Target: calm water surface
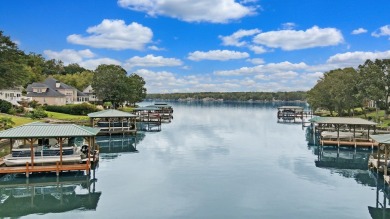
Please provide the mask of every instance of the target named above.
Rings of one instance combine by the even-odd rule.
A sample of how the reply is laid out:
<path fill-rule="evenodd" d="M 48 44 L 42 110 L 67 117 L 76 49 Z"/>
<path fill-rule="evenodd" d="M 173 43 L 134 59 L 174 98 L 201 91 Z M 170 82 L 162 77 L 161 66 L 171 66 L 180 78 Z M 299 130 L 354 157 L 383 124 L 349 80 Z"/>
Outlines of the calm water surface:
<path fill-rule="evenodd" d="M 368 207 L 375 207 L 378 199 L 383 202 L 383 191 L 377 191 L 375 177 L 366 170 L 316 167 L 315 161 L 319 159 L 317 147 L 307 145 L 306 132 L 300 124 L 286 124 L 277 122 L 276 113 L 276 105 L 232 104 L 205 104 L 175 103 L 174 108 L 174 118 L 171 123 L 162 125 L 162 131 L 141 133 L 137 137 L 136 148 L 138 152 L 134 154 L 134 138 L 108 143 L 95 174 L 96 181 L 85 183 L 64 184 L 62 189 L 70 187 L 69 192 L 41 195 L 34 190 L 36 200 L 30 197 L 10 197 L 10 189 L 2 189 L 0 209 L 8 209 L 7 213 L 0 211 L 0 216 L 6 216 L 26 206 L 36 205 L 35 209 L 21 214 L 27 218 L 121 218 L 298 218 L 371 218 Z M 368 152 L 340 151 L 339 159 L 349 160 L 354 159 L 358 162 L 365 162 Z M 333 161 L 337 158 L 337 151 L 325 150 L 321 159 Z M 44 210 L 49 205 L 57 205 L 54 209 Z M 52 180 L 49 176 L 42 180 Z M 7 207 L 13 205 L 15 210 Z"/>

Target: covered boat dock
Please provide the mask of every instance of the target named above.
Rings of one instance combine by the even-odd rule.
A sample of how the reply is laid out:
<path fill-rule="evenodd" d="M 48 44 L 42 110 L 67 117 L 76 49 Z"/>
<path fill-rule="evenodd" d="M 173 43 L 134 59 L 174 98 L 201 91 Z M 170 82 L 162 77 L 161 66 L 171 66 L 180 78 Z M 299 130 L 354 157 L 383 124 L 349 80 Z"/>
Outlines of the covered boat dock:
<path fill-rule="evenodd" d="M 372 154 L 369 158 L 368 163 L 369 168 L 377 171 L 378 172 L 383 172 L 384 181 L 389 184 L 390 184 L 390 176 L 388 175 L 389 165 L 390 155 L 389 157 L 390 151 L 390 134 L 383 134 L 379 135 L 372 135 L 371 137 L 379 146 L 376 154 Z"/>
<path fill-rule="evenodd" d="M 86 171 L 88 175 L 91 168 L 91 162 L 98 161 L 98 152 L 91 156 L 91 151 L 99 151 L 95 146 L 95 137 L 99 131 L 99 129 L 83 126 L 72 124 L 52 124 L 36 122 L 20 126 L 0 132 L 0 139 L 9 139 L 10 145 L 10 151 L 11 151 L 16 140 L 22 141 L 29 149 L 29 162 L 27 162 L 22 166 L 0 166 L 0 174 L 19 173 L 25 173 L 28 178 L 30 173 L 43 172 L 56 172 L 57 176 L 63 171 Z M 65 140 L 68 140 L 74 137 L 82 137 L 87 143 L 87 157 L 84 159 L 85 163 L 65 163 L 64 160 L 63 149 Z M 59 145 L 59 156 L 54 165 L 50 164 L 41 164 L 37 165 L 35 161 L 35 155 L 34 150 L 39 144 L 39 139 L 56 139 Z"/>
<path fill-rule="evenodd" d="M 373 141 L 370 138 L 371 133 L 376 133 L 376 127 L 377 123 L 360 118 L 340 117 L 315 117 L 309 120 L 313 129 L 313 136 L 317 132 L 320 136 L 320 145 L 325 146 L 334 146 L 359 147 L 369 147 L 373 148 L 378 146 L 378 143 Z"/>
<path fill-rule="evenodd" d="M 129 133 L 134 133 L 137 131 L 136 124 L 136 120 L 137 116 L 133 114 L 117 110 L 111 109 L 109 110 L 105 110 L 88 114 L 90 118 L 90 126 L 100 129 L 99 135 L 124 134 Z"/>

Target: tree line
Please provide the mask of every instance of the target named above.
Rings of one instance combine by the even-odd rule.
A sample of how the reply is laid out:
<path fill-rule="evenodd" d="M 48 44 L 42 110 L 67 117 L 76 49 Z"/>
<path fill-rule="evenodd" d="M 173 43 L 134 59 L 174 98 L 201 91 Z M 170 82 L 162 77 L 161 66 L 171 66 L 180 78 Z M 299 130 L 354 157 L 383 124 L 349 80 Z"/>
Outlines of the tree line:
<path fill-rule="evenodd" d="M 356 68 L 335 69 L 324 73 L 323 77 L 318 80 L 316 85 L 312 89 L 307 92 L 307 100 L 313 109 L 324 109 L 329 111 L 332 116 L 336 113 L 340 116 L 353 116 L 359 108 L 364 112 L 367 107 L 369 102 L 372 102 L 376 110 L 381 109 L 385 111 L 385 117 L 386 119 L 389 112 L 390 80 L 390 59 L 386 59 L 380 60 L 378 59 L 374 61 L 367 60 Z"/>
<path fill-rule="evenodd" d="M 306 92 L 302 91 L 297 91 L 295 92 L 208 92 L 186 93 L 179 93 L 157 94 L 149 94 L 145 97 L 148 99 L 156 99 L 175 100 L 186 99 L 188 98 L 197 100 L 201 100 L 205 98 L 222 99 L 225 101 L 285 101 L 306 101 Z"/>
<path fill-rule="evenodd" d="M 21 86 L 26 88 L 28 84 L 35 82 L 42 82 L 48 77 L 52 77 L 81 91 L 91 84 L 96 93 L 96 97 L 104 102 L 111 102 L 115 107 L 125 102 L 132 104 L 142 101 L 146 96 L 145 80 L 137 74 L 128 74 L 121 66 L 115 65 L 100 65 L 94 71 L 86 69 L 75 63 L 66 65 L 60 60 L 51 59 L 47 60 L 40 54 L 31 53 L 27 54 L 23 51 L 19 49 L 16 43 L 12 41 L 10 37 L 3 34 L 3 31 L 0 30 L 0 89 L 6 89 Z"/>

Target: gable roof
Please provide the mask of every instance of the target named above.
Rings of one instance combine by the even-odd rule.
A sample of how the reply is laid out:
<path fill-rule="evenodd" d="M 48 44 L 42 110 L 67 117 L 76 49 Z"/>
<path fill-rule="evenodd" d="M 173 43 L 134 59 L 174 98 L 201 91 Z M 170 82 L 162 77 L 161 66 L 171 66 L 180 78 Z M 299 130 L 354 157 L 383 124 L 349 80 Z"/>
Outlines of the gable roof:
<path fill-rule="evenodd" d="M 34 82 L 34 83 L 28 85 L 26 90 L 27 92 L 27 97 L 65 97 L 66 95 L 58 91 L 60 89 L 75 89 L 77 92 L 77 96 L 89 96 L 73 87 L 58 81 L 55 78 L 49 77 L 42 83 L 38 83 Z M 41 93 L 33 92 L 33 88 L 48 88 L 46 91 Z M 59 88 L 55 87 L 57 82 L 61 83 L 60 84 Z"/>
<path fill-rule="evenodd" d="M 99 128 L 94 128 L 72 124 L 51 124 L 38 122 L 34 122 L 6 130 L 0 132 L 0 139 L 9 138 L 27 138 L 60 137 L 79 137 L 96 136 L 100 130 Z"/>
<path fill-rule="evenodd" d="M 77 89 L 73 87 L 68 85 L 61 82 L 60 82 L 54 78 L 50 77 L 48 77 L 44 82 L 44 84 L 48 85 L 50 88 L 57 89 Z M 56 87 L 56 83 L 58 82 L 60 83 L 60 87 L 58 88 Z"/>
<path fill-rule="evenodd" d="M 33 83 L 28 85 L 26 90 L 27 92 L 27 97 L 65 97 L 65 95 L 59 92 L 54 89 L 51 88 L 45 84 L 41 83 L 37 83 L 35 82 Z M 37 88 L 35 87 L 42 88 L 48 88 L 46 91 L 41 93 L 33 92 L 33 88 Z"/>
<path fill-rule="evenodd" d="M 86 114 L 91 118 L 117 118 L 121 117 L 126 118 L 137 117 L 136 115 L 129 113 L 113 109 L 108 109 L 110 110 L 105 110 L 92 113 Z"/>

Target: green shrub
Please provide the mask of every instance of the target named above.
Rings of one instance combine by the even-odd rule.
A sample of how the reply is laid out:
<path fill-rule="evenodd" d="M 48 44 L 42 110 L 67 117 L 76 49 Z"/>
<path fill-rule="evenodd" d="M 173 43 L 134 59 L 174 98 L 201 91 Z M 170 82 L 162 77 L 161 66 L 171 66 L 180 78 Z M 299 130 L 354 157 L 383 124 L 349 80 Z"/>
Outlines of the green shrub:
<path fill-rule="evenodd" d="M 0 99 L 0 112 L 3 113 L 8 113 L 11 108 L 12 108 L 12 104 L 10 102 L 3 100 Z"/>
<path fill-rule="evenodd" d="M 19 106 L 15 107 L 15 109 L 16 113 L 20 114 L 24 113 L 24 107 L 22 106 Z"/>
<path fill-rule="evenodd" d="M 36 108 L 42 105 L 38 102 L 39 101 L 34 100 L 30 102 L 29 101 L 29 106 L 32 108 Z"/>
<path fill-rule="evenodd" d="M 83 103 L 81 104 L 71 104 L 63 106 L 59 106 L 49 105 L 44 108 L 48 111 L 61 113 L 75 115 L 86 115 L 89 113 L 95 112 L 99 110 L 93 105 L 87 103 Z"/>
<path fill-rule="evenodd" d="M 41 107 L 39 107 L 34 110 L 25 114 L 25 116 L 30 118 L 33 119 L 37 119 L 44 118 L 48 116 L 44 109 Z"/>

